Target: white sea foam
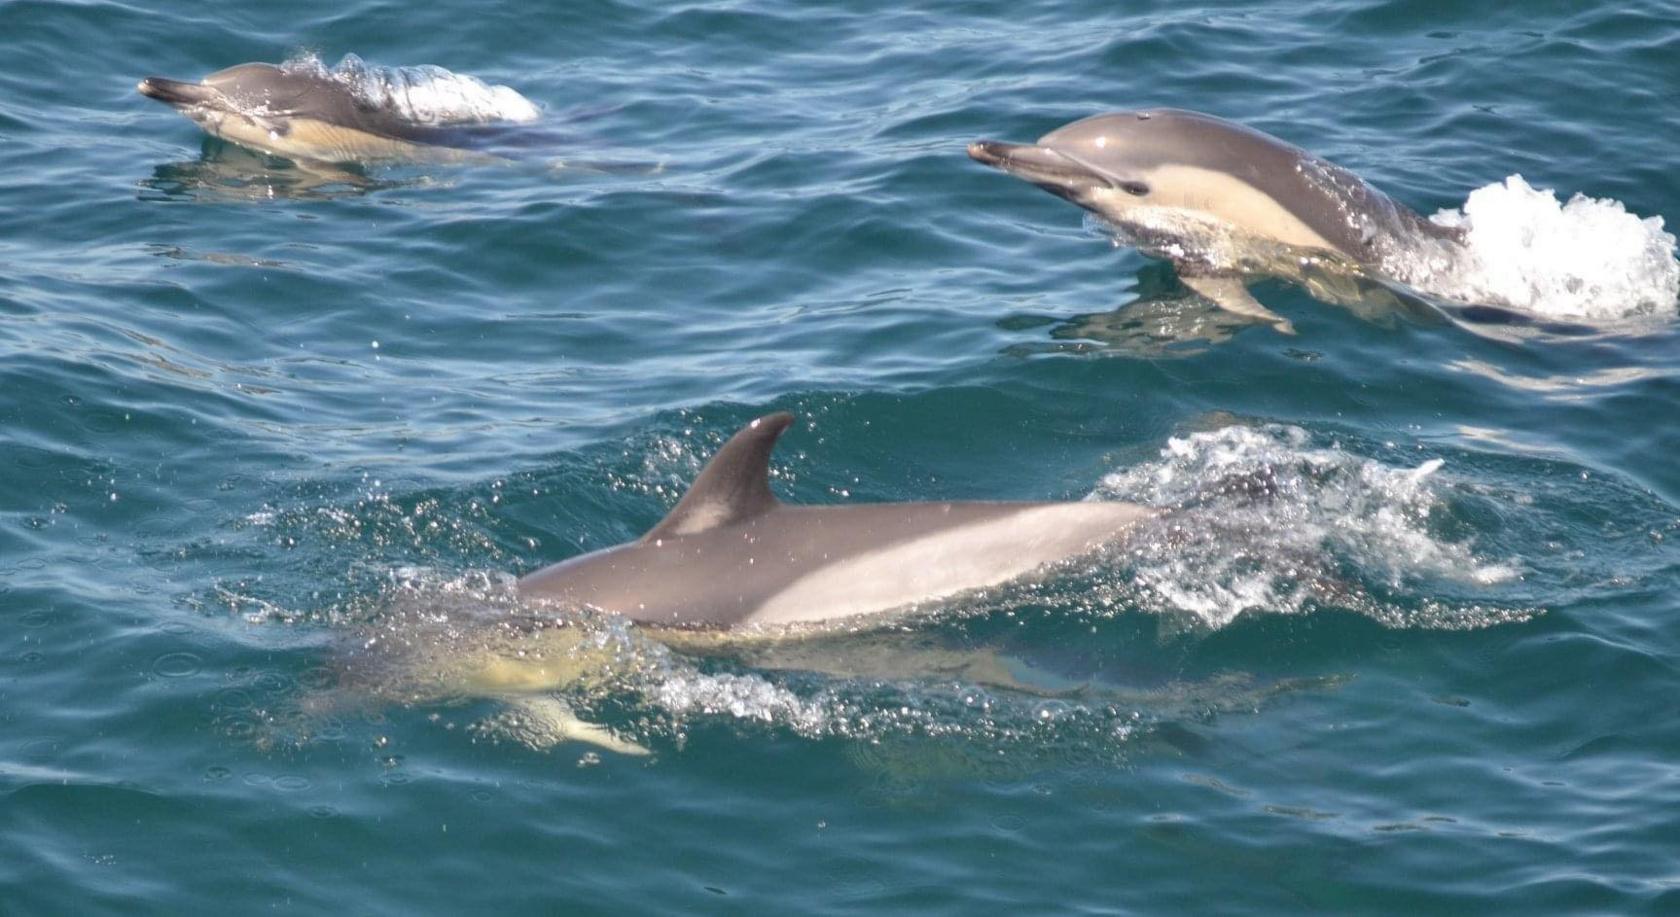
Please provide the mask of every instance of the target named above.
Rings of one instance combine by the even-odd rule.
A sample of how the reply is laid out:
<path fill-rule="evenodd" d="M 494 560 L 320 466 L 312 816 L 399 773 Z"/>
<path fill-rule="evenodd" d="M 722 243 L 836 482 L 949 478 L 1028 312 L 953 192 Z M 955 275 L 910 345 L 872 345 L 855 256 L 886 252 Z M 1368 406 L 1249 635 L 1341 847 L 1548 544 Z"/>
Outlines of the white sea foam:
<path fill-rule="evenodd" d="M 1551 189 L 1534 189 L 1518 174 L 1471 192 L 1461 209 L 1440 211 L 1431 218 L 1436 224 L 1465 230 L 1465 249 L 1457 258 L 1415 260 L 1400 277 L 1427 292 L 1464 302 L 1506 305 L 1548 317 L 1600 320 L 1674 316 L 1680 303 L 1680 262 L 1676 261 L 1676 239 L 1659 216 L 1642 218 L 1627 211 L 1622 202 L 1576 195 L 1561 203 Z"/>
<path fill-rule="evenodd" d="M 283 65 L 288 69 L 314 71 L 344 83 L 371 107 L 390 112 L 416 124 L 440 126 L 533 122 L 541 117 L 541 109 L 517 91 L 505 85 L 491 85 L 470 75 L 458 74 L 438 66 L 378 67 L 369 65 L 356 55 L 348 53 L 336 67 L 328 69 L 314 54 L 296 58 Z"/>
<path fill-rule="evenodd" d="M 1245 611 L 1299 612 L 1317 603 L 1352 607 L 1394 626 L 1478 626 L 1502 619 L 1507 613 L 1469 606 L 1458 611 L 1427 601 L 1422 612 L 1373 599 L 1358 581 L 1372 581 L 1396 591 L 1420 580 L 1447 580 L 1483 586 L 1506 582 L 1520 575 L 1513 565 L 1478 558 L 1469 542 L 1448 538 L 1434 522 L 1445 507 L 1440 458 L 1410 466 L 1385 464 L 1331 445 L 1315 445 L 1306 430 L 1269 424 L 1261 427 L 1232 426 L 1170 439 L 1159 458 L 1106 476 L 1092 498 L 1125 500 L 1172 508 L 1159 531 L 1141 539 L 1129 551 L 1129 591 L 1154 610 L 1189 613 L 1212 628 L 1223 626 Z"/>
<path fill-rule="evenodd" d="M 821 696 L 809 699 L 756 675 L 705 674 L 689 669 L 676 669 L 648 686 L 647 693 L 653 702 L 675 716 L 684 717 L 697 715 L 726 716 L 736 720 L 783 725 L 803 735 L 814 737 L 834 732 L 832 699 Z"/>

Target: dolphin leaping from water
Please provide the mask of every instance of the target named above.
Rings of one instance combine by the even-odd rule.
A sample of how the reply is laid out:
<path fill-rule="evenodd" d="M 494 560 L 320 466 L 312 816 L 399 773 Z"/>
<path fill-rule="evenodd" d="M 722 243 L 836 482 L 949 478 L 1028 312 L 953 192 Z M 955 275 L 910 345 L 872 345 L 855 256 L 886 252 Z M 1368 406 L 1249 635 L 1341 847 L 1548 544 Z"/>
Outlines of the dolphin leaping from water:
<path fill-rule="evenodd" d="M 1274 323 L 1281 331 L 1292 331 L 1288 322 L 1256 301 L 1246 290 L 1246 278 L 1274 275 L 1305 284 L 1315 295 L 1342 303 L 1360 298 L 1359 288 L 1336 280 L 1349 277 L 1401 278 L 1407 261 L 1428 254 L 1430 245 L 1456 245 L 1456 231 L 1430 222 L 1344 169 L 1261 132 L 1212 116 L 1183 110 L 1155 109 L 1102 114 L 1070 123 L 1027 145 L 984 140 L 969 145 L 971 158 L 1026 180 L 1099 215 L 1145 254 L 1171 261 L 1186 285 L 1231 312 Z"/>

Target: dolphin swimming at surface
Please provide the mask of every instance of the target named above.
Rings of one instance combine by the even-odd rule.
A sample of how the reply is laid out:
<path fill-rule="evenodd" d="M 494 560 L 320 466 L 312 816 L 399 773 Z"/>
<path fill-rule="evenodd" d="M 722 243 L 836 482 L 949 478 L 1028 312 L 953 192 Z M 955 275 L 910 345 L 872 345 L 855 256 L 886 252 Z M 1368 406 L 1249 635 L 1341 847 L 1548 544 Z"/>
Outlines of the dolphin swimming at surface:
<path fill-rule="evenodd" d="M 1406 262 L 1459 243 L 1457 231 L 1429 222 L 1348 171 L 1264 133 L 1209 115 L 1172 108 L 1098 114 L 1060 127 L 1030 145 L 981 140 L 968 146 L 971 158 L 1035 184 L 1100 216 L 1143 253 L 1170 261 L 1188 287 L 1227 310 L 1274 324 L 1281 331 L 1292 332 L 1288 321 L 1260 304 L 1246 289 L 1246 281 L 1257 276 L 1275 276 L 1301 283 L 1317 296 L 1336 302 L 1355 302 L 1365 294 L 1348 278 L 1395 279 Z"/>
<path fill-rule="evenodd" d="M 533 614 L 493 617 L 464 631 L 429 637 L 417 632 L 443 618 L 452 629 L 472 616 L 416 610 L 408 624 L 355 645 L 346 660 L 352 680 L 374 694 L 407 703 L 462 697 L 497 699 L 508 708 L 524 741 L 539 748 L 574 739 L 626 754 L 646 754 L 648 750 L 578 716 L 556 692 L 591 685 L 630 665 L 621 646 L 591 638 L 586 628 L 543 611 L 550 605 L 617 616 L 660 645 L 704 654 L 756 645 L 774 668 L 776 644 L 834 638 L 834 631 L 809 626 L 904 610 L 1024 578 L 1119 542 L 1158 510 L 1118 501 L 1022 502 L 924 502 L 798 506 L 781 503 L 769 488 L 769 459 L 778 439 L 794 421 L 789 413 L 775 413 L 749 422 L 717 451 L 673 510 L 640 539 L 545 566 L 516 581 L 517 604 Z M 873 663 L 1008 687 L 1020 684 L 993 653 L 890 652 Z M 882 652 L 875 645 L 837 649 L 826 643 L 814 656 L 847 671 L 873 670 L 865 656 Z M 803 654 L 791 664 L 807 669 L 813 654 Z"/>
<path fill-rule="evenodd" d="M 534 105 L 506 86 L 493 86 L 437 68 L 369 68 L 351 54 L 336 70 L 328 70 L 312 59 L 284 64 L 245 63 L 218 71 L 195 83 L 151 76 L 138 82 L 137 91 L 177 110 L 212 135 L 244 146 L 295 160 L 325 163 L 380 160 L 465 161 L 496 158 L 467 148 L 468 129 L 501 123 L 533 121 L 541 115 Z"/>
<path fill-rule="evenodd" d="M 639 540 L 566 560 L 524 576 L 517 582 L 521 598 L 552 601 L 618 614 L 638 623 L 668 627 L 730 628 L 822 622 L 905 608 L 1012 581 L 1113 542 L 1157 511 L 1118 501 L 1027 502 L 926 502 L 800 506 L 781 503 L 769 488 L 769 458 L 778 439 L 795 418 L 780 412 L 751 421 L 719 449 L 675 508 Z"/>

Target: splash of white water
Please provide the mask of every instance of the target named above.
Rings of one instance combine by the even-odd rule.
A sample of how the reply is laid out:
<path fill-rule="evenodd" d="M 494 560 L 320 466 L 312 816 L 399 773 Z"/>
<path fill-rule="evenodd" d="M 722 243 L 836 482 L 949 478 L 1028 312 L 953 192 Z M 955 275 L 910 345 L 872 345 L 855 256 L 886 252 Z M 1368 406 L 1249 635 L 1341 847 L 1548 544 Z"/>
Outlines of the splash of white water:
<path fill-rule="evenodd" d="M 347 54 L 336 67 L 328 69 L 314 54 L 288 60 L 283 66 L 288 70 L 312 72 L 340 81 L 352 89 L 369 107 L 389 112 L 416 124 L 444 127 L 479 124 L 536 122 L 541 116 L 541 109 L 517 91 L 505 85 L 490 85 L 477 78 L 432 65 L 401 67 L 378 67 L 367 64 L 355 54 Z"/>
<path fill-rule="evenodd" d="M 1439 458 L 1411 467 L 1387 465 L 1332 445 L 1316 446 L 1302 428 L 1269 424 L 1261 427 L 1232 426 L 1170 439 L 1158 459 L 1108 475 L 1091 496 L 1174 508 L 1165 519 L 1166 531 L 1139 541 L 1129 552 L 1133 591 L 1162 611 L 1188 612 L 1212 628 L 1223 626 L 1245 611 L 1297 612 L 1317 601 L 1354 605 L 1395 626 L 1481 626 L 1490 611 L 1471 607 L 1451 620 L 1435 620 L 1448 609 L 1432 608 L 1423 615 L 1405 613 L 1365 597 L 1337 568 L 1341 564 L 1394 588 L 1423 579 L 1445 579 L 1483 586 L 1505 582 L 1520 575 L 1512 565 L 1479 559 L 1468 542 L 1448 539 L 1431 522 L 1445 508 Z"/>
<path fill-rule="evenodd" d="M 1518 174 L 1470 193 L 1462 208 L 1437 212 L 1432 222 L 1464 231 L 1464 251 L 1445 263 L 1415 264 L 1407 281 L 1429 292 L 1464 302 L 1506 305 L 1549 317 L 1600 320 L 1673 317 L 1680 306 L 1680 262 L 1676 262 L 1676 236 L 1665 230 L 1662 216 L 1642 218 L 1629 212 L 1620 201 L 1576 195 L 1561 203 L 1551 189 L 1534 189 Z"/>

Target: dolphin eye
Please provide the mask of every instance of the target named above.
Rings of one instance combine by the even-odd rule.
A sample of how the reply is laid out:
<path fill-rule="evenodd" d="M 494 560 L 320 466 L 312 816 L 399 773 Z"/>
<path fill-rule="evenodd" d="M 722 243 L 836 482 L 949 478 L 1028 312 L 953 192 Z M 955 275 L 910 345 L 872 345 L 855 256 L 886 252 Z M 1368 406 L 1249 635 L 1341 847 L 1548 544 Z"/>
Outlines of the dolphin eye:
<path fill-rule="evenodd" d="M 1129 194 L 1140 197 L 1145 196 L 1150 192 L 1149 186 L 1143 182 L 1133 181 L 1127 181 L 1120 183 L 1119 187 Z"/>

